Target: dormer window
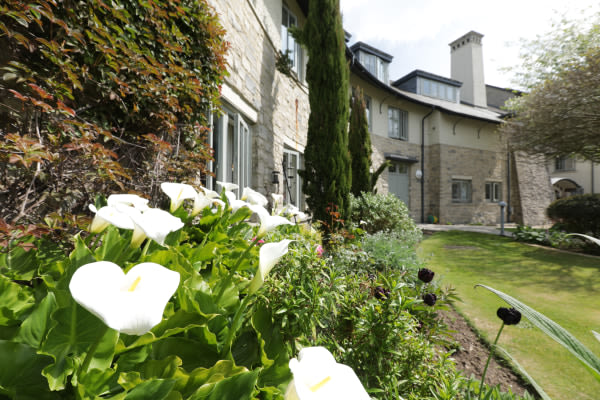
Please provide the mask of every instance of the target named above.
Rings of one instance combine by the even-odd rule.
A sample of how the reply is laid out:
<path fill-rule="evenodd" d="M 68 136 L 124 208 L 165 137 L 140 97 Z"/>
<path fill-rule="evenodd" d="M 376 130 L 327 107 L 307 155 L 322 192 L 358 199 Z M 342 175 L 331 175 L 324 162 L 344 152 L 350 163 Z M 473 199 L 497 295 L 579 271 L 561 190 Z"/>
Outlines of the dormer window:
<path fill-rule="evenodd" d="M 388 67 L 389 63 L 383 60 L 375 55 L 369 54 L 363 51 L 359 51 L 359 61 L 369 72 L 380 80 L 384 82 L 388 82 Z"/>
<path fill-rule="evenodd" d="M 299 80 L 304 81 L 303 71 L 302 48 L 296 41 L 290 32 L 288 28 L 297 26 L 297 17 L 284 5 L 282 8 L 282 25 L 281 29 L 282 41 L 282 46 L 281 51 L 289 57 L 292 70 L 297 74 Z"/>

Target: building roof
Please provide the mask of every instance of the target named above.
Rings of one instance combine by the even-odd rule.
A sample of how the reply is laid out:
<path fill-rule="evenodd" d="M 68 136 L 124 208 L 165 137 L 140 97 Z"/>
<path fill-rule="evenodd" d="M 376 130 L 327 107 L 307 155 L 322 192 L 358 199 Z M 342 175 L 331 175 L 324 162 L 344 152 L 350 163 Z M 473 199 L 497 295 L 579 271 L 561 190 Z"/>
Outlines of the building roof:
<path fill-rule="evenodd" d="M 351 71 L 360 77 L 373 85 L 400 99 L 406 100 L 426 107 L 437 109 L 450 114 L 462 116 L 492 123 L 502 123 L 502 113 L 496 112 L 488 109 L 457 103 L 442 100 L 401 90 L 383 82 L 378 79 L 362 66 L 356 57 L 352 57 L 350 65 Z"/>
<path fill-rule="evenodd" d="M 382 59 L 387 62 L 391 62 L 393 60 L 393 56 L 389 54 L 375 48 L 363 42 L 358 41 L 349 48 L 354 53 L 359 50 L 363 51 L 370 54 L 374 55 Z"/>
<path fill-rule="evenodd" d="M 392 86 L 398 86 L 403 83 L 407 81 L 416 77 L 422 77 L 444 83 L 457 87 L 461 87 L 463 83 L 459 81 L 434 74 L 421 70 L 417 69 L 402 77 L 392 83 Z"/>

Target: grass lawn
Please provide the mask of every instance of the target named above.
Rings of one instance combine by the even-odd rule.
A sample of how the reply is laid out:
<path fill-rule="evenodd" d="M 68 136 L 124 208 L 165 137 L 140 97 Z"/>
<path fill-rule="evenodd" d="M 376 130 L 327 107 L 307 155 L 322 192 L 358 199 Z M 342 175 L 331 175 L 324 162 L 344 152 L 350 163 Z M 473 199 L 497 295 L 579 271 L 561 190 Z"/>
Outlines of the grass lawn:
<path fill-rule="evenodd" d="M 595 354 L 600 355 L 600 343 L 592 335 L 591 330 L 600 331 L 600 258 L 583 257 L 530 246 L 499 236 L 466 232 L 451 231 L 437 233 L 425 238 L 419 247 L 418 255 L 444 284 L 455 287 L 461 300 L 455 306 L 492 342 L 502 322 L 496 316 L 496 308 L 508 306 L 499 297 L 482 288 L 474 289 L 474 285 L 480 283 L 502 291 L 522 301 L 566 328 Z M 499 342 L 544 389 L 548 395 L 554 399 L 600 400 L 600 384 L 574 356 L 524 319 L 519 325 L 505 327 Z"/>

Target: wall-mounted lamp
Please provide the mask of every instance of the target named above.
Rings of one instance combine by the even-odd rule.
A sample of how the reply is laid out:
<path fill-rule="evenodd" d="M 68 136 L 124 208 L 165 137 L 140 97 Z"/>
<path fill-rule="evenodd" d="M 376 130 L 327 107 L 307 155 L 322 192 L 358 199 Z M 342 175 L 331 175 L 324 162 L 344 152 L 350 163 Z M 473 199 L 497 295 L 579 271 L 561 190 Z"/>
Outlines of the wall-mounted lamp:
<path fill-rule="evenodd" d="M 421 180 L 423 176 L 423 173 L 421 169 L 417 169 L 419 170 L 416 170 L 415 175 L 417 180 Z"/>
<path fill-rule="evenodd" d="M 272 179 L 271 183 L 274 184 L 279 185 L 279 171 L 273 170 L 272 173 Z"/>

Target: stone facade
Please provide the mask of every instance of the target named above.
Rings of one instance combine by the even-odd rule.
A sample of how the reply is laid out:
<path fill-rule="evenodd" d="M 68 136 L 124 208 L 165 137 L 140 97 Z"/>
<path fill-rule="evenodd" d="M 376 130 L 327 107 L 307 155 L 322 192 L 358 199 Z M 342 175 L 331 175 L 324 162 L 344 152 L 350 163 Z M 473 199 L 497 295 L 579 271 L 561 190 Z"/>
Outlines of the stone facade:
<path fill-rule="evenodd" d="M 273 193 L 283 193 L 282 162 L 284 148 L 302 153 L 306 144 L 309 109 L 307 85 L 296 78 L 282 74 L 276 68 L 276 56 L 281 49 L 281 25 L 283 4 L 281 0 L 252 1 L 248 0 L 209 0 L 215 9 L 226 32 L 226 39 L 231 45 L 227 58 L 229 75 L 224 85 L 222 101 L 226 108 L 240 114 L 248 125 L 251 133 L 252 141 L 251 157 L 252 161 L 252 173 L 251 186 L 264 194 Z M 300 27 L 304 22 L 305 17 L 297 4 L 292 1 L 286 1 L 286 7 L 297 16 Z M 279 185 L 272 184 L 273 171 L 279 172 Z"/>
<path fill-rule="evenodd" d="M 514 178 L 518 188 L 518 203 L 514 204 L 515 216 L 515 221 L 530 226 L 549 224 L 550 222 L 545 213 L 547 207 L 553 199 L 553 191 L 550 182 L 548 169 L 544 158 L 529 155 L 516 151 L 513 155 L 513 162 L 515 174 Z"/>

